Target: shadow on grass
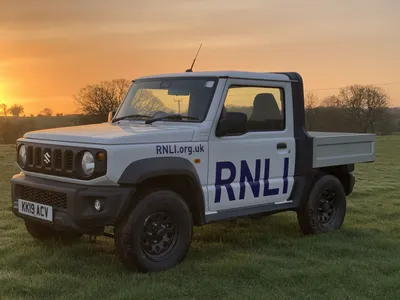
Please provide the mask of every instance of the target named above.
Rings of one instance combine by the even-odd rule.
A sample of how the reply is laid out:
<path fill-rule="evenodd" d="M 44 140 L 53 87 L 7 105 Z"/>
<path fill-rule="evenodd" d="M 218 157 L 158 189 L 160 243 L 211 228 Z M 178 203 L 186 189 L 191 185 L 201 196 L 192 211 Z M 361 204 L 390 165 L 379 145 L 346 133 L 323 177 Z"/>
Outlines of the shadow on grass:
<path fill-rule="evenodd" d="M 378 230 L 346 226 L 339 231 L 332 233 L 306 236 L 301 233 L 296 220 L 293 216 L 288 214 L 277 216 L 270 216 L 257 220 L 245 218 L 213 224 L 195 228 L 191 247 L 182 268 L 192 268 L 197 265 L 209 266 L 229 258 L 236 260 L 242 255 L 247 255 L 249 260 L 263 262 L 260 264 L 268 264 L 277 259 L 279 263 L 286 264 L 285 260 L 308 259 L 313 255 L 312 261 L 341 258 L 356 259 L 360 254 L 360 250 L 367 254 L 372 245 L 377 253 L 396 246 L 396 241 L 388 241 Z M 102 237 L 91 243 L 87 235 L 71 243 L 65 244 L 59 241 L 40 242 L 26 237 L 18 241 L 18 245 L 24 244 L 25 251 L 15 251 L 6 258 L 8 267 L 32 274 L 39 271 L 52 272 L 55 268 L 66 275 L 72 276 L 89 272 L 101 276 L 106 276 L 111 272 L 117 272 L 117 274 L 132 274 L 117 260 L 113 239 Z"/>
<path fill-rule="evenodd" d="M 28 263 L 32 272 L 37 271 L 38 265 L 45 270 L 51 270 L 52 266 L 56 266 L 66 274 L 75 274 L 77 269 L 91 269 L 96 268 L 96 272 L 106 271 L 110 268 L 125 270 L 116 257 L 114 241 L 112 238 L 100 237 L 92 244 L 87 235 L 68 243 L 64 243 L 58 240 L 51 240 L 44 242 L 35 240 L 25 232 L 19 231 L 19 237 L 13 241 L 15 246 L 11 245 L 0 251 L 7 255 L 7 265 L 18 270 L 26 269 Z M 194 228 L 193 241 L 186 260 L 189 264 L 201 262 L 209 262 L 215 259 L 217 260 L 231 251 L 240 250 L 246 251 L 268 245 L 279 247 L 277 242 L 283 236 L 289 240 L 294 241 L 301 236 L 297 223 L 289 218 L 269 216 L 258 220 L 253 220 L 246 218 L 223 222 Z M 11 251 L 12 248 L 24 247 L 26 251 Z"/>

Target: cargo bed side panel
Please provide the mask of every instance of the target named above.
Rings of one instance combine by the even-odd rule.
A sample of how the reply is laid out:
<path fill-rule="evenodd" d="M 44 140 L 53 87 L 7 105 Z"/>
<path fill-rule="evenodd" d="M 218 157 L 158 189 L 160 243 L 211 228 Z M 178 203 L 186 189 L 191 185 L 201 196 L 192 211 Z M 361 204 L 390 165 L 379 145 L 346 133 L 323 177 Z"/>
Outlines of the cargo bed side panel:
<path fill-rule="evenodd" d="M 375 143 L 376 137 L 372 134 L 359 134 L 337 133 L 310 132 L 310 135 L 314 137 L 313 150 L 314 155 L 313 160 L 313 167 L 316 168 L 339 165 L 367 162 L 373 162 L 375 159 Z"/>

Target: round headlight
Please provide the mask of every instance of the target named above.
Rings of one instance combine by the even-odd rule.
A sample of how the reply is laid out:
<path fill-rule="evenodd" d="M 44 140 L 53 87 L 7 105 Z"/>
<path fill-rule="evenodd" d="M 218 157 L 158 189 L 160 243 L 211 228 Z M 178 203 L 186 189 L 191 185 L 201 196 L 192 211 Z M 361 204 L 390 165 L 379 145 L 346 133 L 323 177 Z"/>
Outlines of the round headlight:
<path fill-rule="evenodd" d="M 93 173 L 95 167 L 95 163 L 93 155 L 89 152 L 87 150 L 83 155 L 81 165 L 83 173 L 87 176 L 91 176 Z"/>
<path fill-rule="evenodd" d="M 27 158 L 27 154 L 25 145 L 21 145 L 23 146 L 20 146 L 18 154 L 19 162 L 19 163 L 21 166 L 25 166 Z"/>

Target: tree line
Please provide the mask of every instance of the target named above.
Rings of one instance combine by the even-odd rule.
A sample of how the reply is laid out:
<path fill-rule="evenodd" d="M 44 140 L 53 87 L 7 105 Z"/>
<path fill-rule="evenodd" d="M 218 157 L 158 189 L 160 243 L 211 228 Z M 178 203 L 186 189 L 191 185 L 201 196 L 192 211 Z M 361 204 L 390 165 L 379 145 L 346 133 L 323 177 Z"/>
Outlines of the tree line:
<path fill-rule="evenodd" d="M 20 116 L 26 117 L 24 113 L 25 109 L 23 105 L 18 104 L 14 104 L 10 107 L 8 107 L 5 103 L 1 103 L 3 104 L 0 104 L 0 116 L 3 116 L 8 117 L 6 116 L 22 117 Z M 44 109 L 40 111 L 37 115 L 38 117 L 45 116 L 52 116 L 53 114 L 53 110 L 49 108 L 44 108 Z M 61 113 L 57 113 L 56 116 L 62 116 L 63 114 Z M 34 115 L 30 113 L 29 117 L 34 117 Z"/>
<path fill-rule="evenodd" d="M 400 132 L 400 108 L 389 108 L 389 99 L 384 90 L 376 86 L 355 84 L 341 88 L 337 93 L 321 99 L 313 92 L 305 93 L 305 102 L 306 124 L 307 130 L 315 131 L 368 132 L 380 134 L 391 134 L 395 132 Z M 5 121 L 0 123 L 0 142 L 14 143 L 17 138 L 27 131 L 52 127 L 69 126 L 98 123 L 106 121 L 108 112 L 116 110 L 125 96 L 132 81 L 124 79 L 114 79 L 84 86 L 77 93 L 72 96 L 74 102 L 81 113 L 72 118 L 62 118 L 62 114 L 56 114 L 59 118 L 57 122 L 47 123 L 38 119 L 34 122 L 27 122 L 23 123 Z M 151 111 L 164 109 L 162 101 L 148 91 L 141 91 L 136 97 L 134 104 L 137 112 L 141 114 L 147 114 Z M 24 106 L 15 104 L 8 108 L 5 104 L 0 104 L 0 113 L 4 116 L 10 115 L 18 117 L 24 114 Z M 36 116 L 53 116 L 53 111 L 49 108 L 45 108 Z"/>
<path fill-rule="evenodd" d="M 389 134 L 400 131 L 400 117 L 398 108 L 389 108 L 389 101 L 388 96 L 382 88 L 371 85 L 360 85 L 356 84 L 341 88 L 337 94 L 330 95 L 321 100 L 315 93 L 310 92 L 306 94 L 305 99 L 306 117 L 308 130 L 325 131 L 336 131 L 370 133 Z"/>
<path fill-rule="evenodd" d="M 369 132 L 383 134 L 388 134 L 400 131 L 400 117 L 399 110 L 394 108 L 390 109 L 388 96 L 383 89 L 372 85 L 360 85 L 356 84 L 341 88 L 337 93 L 324 98 L 320 99 L 317 94 L 310 92 L 305 94 L 305 102 L 306 122 L 308 130 L 325 131 L 364 132 Z M 109 81 L 103 81 L 97 84 L 88 85 L 81 89 L 74 97 L 75 103 L 83 114 L 90 115 L 101 116 L 105 119 L 109 111 L 116 110 L 123 99 L 131 83 L 132 82 L 124 79 L 116 79 Z M 155 108 L 159 110 L 163 108 L 160 100 L 149 92 L 146 94 L 137 95 L 135 103 L 137 113 L 143 114 Z"/>

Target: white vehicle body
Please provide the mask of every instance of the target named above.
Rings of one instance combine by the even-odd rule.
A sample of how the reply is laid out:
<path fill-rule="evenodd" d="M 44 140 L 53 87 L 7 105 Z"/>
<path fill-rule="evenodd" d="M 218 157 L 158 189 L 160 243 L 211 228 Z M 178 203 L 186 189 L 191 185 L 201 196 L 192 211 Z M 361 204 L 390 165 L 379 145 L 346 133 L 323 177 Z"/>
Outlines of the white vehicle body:
<path fill-rule="evenodd" d="M 85 187 L 115 188 L 139 185 L 144 180 L 160 176 L 189 174 L 201 190 L 200 196 L 202 203 L 197 225 L 228 218 L 263 213 L 271 213 L 288 210 L 296 210 L 305 191 L 309 174 L 313 169 L 338 170 L 349 165 L 349 171 L 344 171 L 343 181 L 349 180 L 348 188 L 344 182 L 347 195 L 351 192 L 354 182 L 350 174 L 354 163 L 375 161 L 375 135 L 369 134 L 306 132 L 304 128 L 304 107 L 301 77 L 293 73 L 260 73 L 228 71 L 226 72 L 200 72 L 157 75 L 139 78 L 138 80 L 179 78 L 214 77 L 218 79 L 207 113 L 201 122 L 183 122 L 179 120 L 160 120 L 147 125 L 142 119 L 129 119 L 99 124 L 42 130 L 26 133 L 24 137 L 18 140 L 18 145 L 24 144 L 46 148 L 69 147 L 83 149 L 102 149 L 107 155 L 106 172 L 101 176 L 91 179 L 70 178 L 22 167 L 21 174 L 14 178 L 15 184 L 22 184 L 29 178 L 37 178 L 48 182 L 65 184 Z M 227 95 L 231 86 L 238 86 L 264 88 L 278 88 L 282 91 L 284 126 L 283 130 L 251 131 L 237 135 L 217 136 L 216 132 Z M 16 214 L 20 216 L 17 211 L 17 197 L 13 197 L 13 204 Z M 263 114 L 262 110 L 253 109 L 253 114 Z M 85 232 L 85 227 L 73 225 L 76 230 L 77 226 Z M 114 217 L 104 223 L 113 223 Z M 75 223 L 71 220 L 63 224 Z"/>

